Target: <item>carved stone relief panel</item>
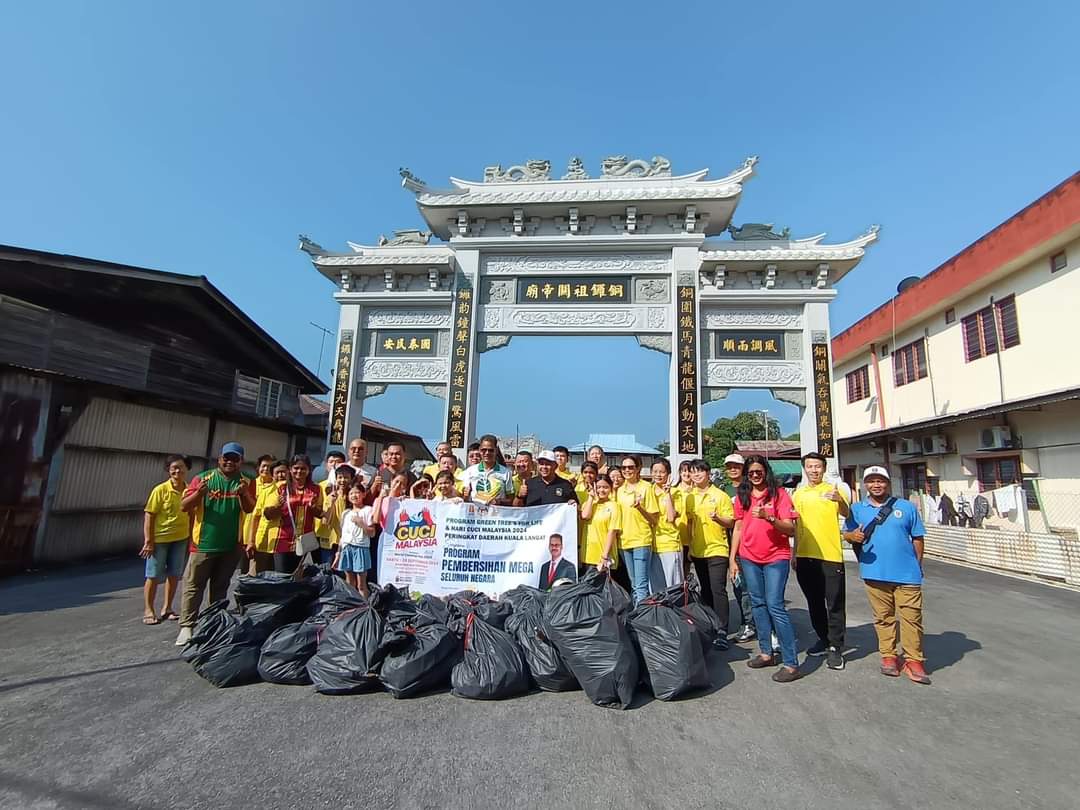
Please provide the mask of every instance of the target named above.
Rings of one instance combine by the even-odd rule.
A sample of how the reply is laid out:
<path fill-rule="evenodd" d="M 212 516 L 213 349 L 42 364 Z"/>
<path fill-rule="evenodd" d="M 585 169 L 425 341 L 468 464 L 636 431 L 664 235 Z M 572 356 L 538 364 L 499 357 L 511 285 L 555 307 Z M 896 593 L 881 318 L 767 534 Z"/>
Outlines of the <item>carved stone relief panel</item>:
<path fill-rule="evenodd" d="M 486 330 L 494 330 L 498 329 L 502 326 L 503 318 L 503 311 L 501 308 L 492 306 L 485 306 L 483 314 L 483 328 Z"/>
<path fill-rule="evenodd" d="M 672 350 L 672 337 L 669 333 L 662 335 L 637 335 L 636 340 L 641 347 L 650 349 L 667 354 L 671 354 Z"/>
<path fill-rule="evenodd" d="M 509 311 L 510 325 L 527 328 L 534 327 L 573 329 L 580 328 L 592 330 L 633 327 L 636 322 L 635 312 L 627 309 L 587 310 L 559 309 L 514 309 Z"/>
<path fill-rule="evenodd" d="M 410 327 L 439 327 L 447 329 L 451 328 L 451 312 L 447 309 L 371 309 L 365 310 L 363 326 L 370 329 Z"/>
<path fill-rule="evenodd" d="M 496 334 L 488 334 L 482 333 L 477 336 L 476 343 L 477 351 L 481 353 L 491 350 L 503 347 L 509 344 L 511 340 L 512 335 Z"/>
<path fill-rule="evenodd" d="M 486 282 L 485 293 L 485 301 L 492 303 L 513 303 L 515 299 L 515 281 L 511 279 L 491 279 Z"/>
<path fill-rule="evenodd" d="M 797 329 L 802 328 L 803 322 L 801 307 L 718 307 L 711 303 L 703 312 L 706 329 L 717 329 L 734 327 L 749 328 L 774 328 Z"/>
<path fill-rule="evenodd" d="M 446 386 L 442 385 L 434 385 L 426 384 L 421 387 L 426 395 L 441 399 L 446 399 Z"/>
<path fill-rule="evenodd" d="M 801 363 L 777 362 L 763 362 L 749 363 L 712 360 L 706 364 L 705 386 L 720 386 L 766 387 L 775 386 L 805 386 L 805 375 Z"/>
<path fill-rule="evenodd" d="M 802 332 L 786 332 L 784 336 L 785 342 L 785 358 L 792 360 L 797 360 L 802 359 L 803 354 L 802 349 Z"/>
<path fill-rule="evenodd" d="M 669 259 L 667 254 L 657 253 L 622 253 L 618 254 L 574 255 L 490 255 L 483 258 L 480 271 L 486 275 L 521 275 L 551 273 L 602 273 L 606 272 L 661 273 L 669 272 Z"/>
<path fill-rule="evenodd" d="M 661 329 L 668 328 L 668 308 L 664 307 L 650 307 L 647 311 L 647 317 L 646 324 L 649 329 Z"/>
<path fill-rule="evenodd" d="M 635 278 L 634 283 L 634 301 L 640 303 L 666 303 L 670 302 L 669 293 L 669 280 L 665 278 Z"/>
<path fill-rule="evenodd" d="M 771 393 L 775 399 L 803 408 L 806 408 L 806 394 L 805 389 L 772 389 Z"/>
<path fill-rule="evenodd" d="M 360 366 L 359 380 L 366 382 L 429 383 L 447 383 L 447 362 L 443 360 L 414 360 L 371 358 L 364 358 Z"/>

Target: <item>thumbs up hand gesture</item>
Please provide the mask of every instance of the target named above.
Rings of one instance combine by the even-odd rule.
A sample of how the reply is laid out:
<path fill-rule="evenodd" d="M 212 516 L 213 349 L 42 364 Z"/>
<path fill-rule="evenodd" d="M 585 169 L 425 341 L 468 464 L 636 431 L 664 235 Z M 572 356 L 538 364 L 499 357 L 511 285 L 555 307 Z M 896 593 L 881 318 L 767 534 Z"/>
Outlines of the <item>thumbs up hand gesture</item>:
<path fill-rule="evenodd" d="M 832 489 L 824 493 L 822 496 L 824 499 L 832 501 L 838 501 L 840 496 L 839 497 L 838 488 L 836 484 L 833 484 Z"/>

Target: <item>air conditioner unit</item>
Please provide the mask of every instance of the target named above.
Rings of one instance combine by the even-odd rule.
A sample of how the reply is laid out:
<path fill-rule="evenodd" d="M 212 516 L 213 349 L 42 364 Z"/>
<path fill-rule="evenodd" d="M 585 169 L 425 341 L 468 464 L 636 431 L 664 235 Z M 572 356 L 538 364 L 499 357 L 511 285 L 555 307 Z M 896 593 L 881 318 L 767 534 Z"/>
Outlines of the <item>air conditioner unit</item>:
<path fill-rule="evenodd" d="M 899 442 L 899 454 L 904 455 L 919 455 L 922 451 L 920 445 L 916 440 L 907 438 L 901 438 Z"/>
<path fill-rule="evenodd" d="M 948 445 L 946 437 L 943 435 L 924 436 L 921 441 L 923 455 L 940 455 L 948 452 Z"/>
<path fill-rule="evenodd" d="M 1008 448 L 1013 447 L 1013 441 L 1010 428 L 1006 426 L 995 426 L 980 430 L 979 437 L 979 450 L 988 450 Z"/>

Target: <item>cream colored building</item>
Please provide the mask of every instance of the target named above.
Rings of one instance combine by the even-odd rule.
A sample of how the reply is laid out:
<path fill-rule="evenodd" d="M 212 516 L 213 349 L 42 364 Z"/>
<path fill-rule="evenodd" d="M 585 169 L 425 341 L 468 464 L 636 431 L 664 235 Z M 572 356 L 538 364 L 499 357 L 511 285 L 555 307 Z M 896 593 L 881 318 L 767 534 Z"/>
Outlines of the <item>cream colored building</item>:
<path fill-rule="evenodd" d="M 1072 529 L 1080 522 L 1080 356 L 1074 327 L 1080 320 L 1080 172 L 1047 193 L 833 339 L 833 396 L 840 463 L 845 480 L 854 485 L 868 464 L 885 464 L 891 471 L 896 495 L 918 491 L 974 501 L 976 496 L 1016 482 L 1024 487 L 1031 530 Z"/>

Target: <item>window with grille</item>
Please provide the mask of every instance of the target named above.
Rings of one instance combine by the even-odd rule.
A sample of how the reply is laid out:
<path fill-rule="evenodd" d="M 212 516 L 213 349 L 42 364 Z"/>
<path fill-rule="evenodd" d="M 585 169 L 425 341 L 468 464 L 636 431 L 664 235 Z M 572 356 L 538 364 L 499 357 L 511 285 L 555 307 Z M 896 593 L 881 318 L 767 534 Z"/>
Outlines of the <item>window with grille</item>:
<path fill-rule="evenodd" d="M 980 491 L 992 490 L 1009 484 L 1020 483 L 1022 479 L 1019 460 L 1018 456 L 1005 457 L 977 460 L 977 475 Z"/>
<path fill-rule="evenodd" d="M 1007 349 L 1020 344 L 1015 298 L 1013 294 L 966 317 L 962 321 L 965 357 L 968 362 L 998 352 L 999 348 Z"/>
<path fill-rule="evenodd" d="M 901 464 L 901 473 L 904 497 L 908 497 L 914 492 L 924 493 L 936 497 L 940 495 L 939 481 L 938 477 L 928 476 L 927 467 L 925 463 Z"/>
<path fill-rule="evenodd" d="M 892 358 L 894 377 L 894 382 L 897 387 L 910 383 L 927 376 L 927 368 L 925 339 L 921 339 L 900 348 L 893 353 Z"/>
<path fill-rule="evenodd" d="M 865 365 L 847 374 L 846 373 L 847 401 L 853 403 L 869 397 L 870 393 L 868 370 L 868 366 Z"/>
<path fill-rule="evenodd" d="M 260 416 L 271 418 L 277 418 L 280 414 L 280 406 L 283 383 L 266 378 L 260 378 L 258 395 L 256 403 L 256 413 Z"/>

